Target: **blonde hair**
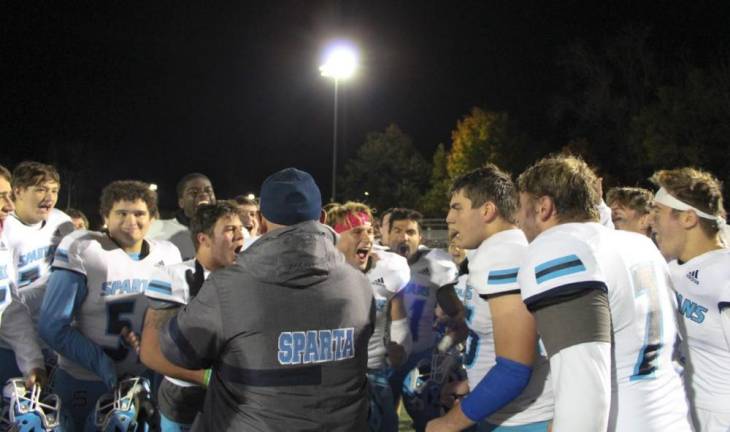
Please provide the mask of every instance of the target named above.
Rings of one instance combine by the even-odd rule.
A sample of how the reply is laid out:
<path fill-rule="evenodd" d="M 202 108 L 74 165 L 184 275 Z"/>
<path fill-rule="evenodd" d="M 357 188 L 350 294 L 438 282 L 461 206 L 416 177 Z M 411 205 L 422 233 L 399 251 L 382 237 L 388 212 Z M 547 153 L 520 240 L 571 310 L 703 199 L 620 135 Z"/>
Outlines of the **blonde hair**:
<path fill-rule="evenodd" d="M 547 196 L 552 199 L 556 209 L 558 218 L 561 222 L 578 221 L 599 221 L 598 206 L 600 199 L 595 187 L 598 181 L 597 177 L 585 161 L 576 156 L 554 155 L 541 159 L 523 172 L 517 179 L 517 187 L 519 192 L 528 193 L 536 198 Z"/>

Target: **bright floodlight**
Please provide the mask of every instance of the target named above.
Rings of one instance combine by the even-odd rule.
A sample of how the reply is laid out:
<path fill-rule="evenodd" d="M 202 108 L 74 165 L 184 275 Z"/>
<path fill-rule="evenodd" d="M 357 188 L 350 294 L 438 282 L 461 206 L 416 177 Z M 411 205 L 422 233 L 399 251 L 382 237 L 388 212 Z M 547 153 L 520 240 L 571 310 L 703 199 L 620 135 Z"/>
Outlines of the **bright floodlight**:
<path fill-rule="evenodd" d="M 353 47 L 348 45 L 337 45 L 330 49 L 326 56 L 324 64 L 320 66 L 321 76 L 334 78 L 336 80 L 343 80 L 351 77 L 354 73 L 357 67 L 358 60 L 357 55 Z"/>
<path fill-rule="evenodd" d="M 149 184 L 149 190 L 153 191 L 157 191 L 158 187 L 157 184 L 153 183 Z"/>

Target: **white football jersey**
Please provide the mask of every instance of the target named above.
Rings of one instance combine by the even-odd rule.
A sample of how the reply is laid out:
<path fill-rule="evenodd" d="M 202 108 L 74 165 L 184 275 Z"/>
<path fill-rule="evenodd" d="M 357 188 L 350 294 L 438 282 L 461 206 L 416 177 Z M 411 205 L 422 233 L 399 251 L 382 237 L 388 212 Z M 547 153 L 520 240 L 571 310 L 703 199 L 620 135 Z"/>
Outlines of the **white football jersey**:
<path fill-rule="evenodd" d="M 376 307 L 374 330 L 368 344 L 368 369 L 381 369 L 387 366 L 385 357 L 386 351 L 384 341 L 385 333 L 389 320 L 387 315 L 389 310 L 388 305 L 391 299 L 407 285 L 410 278 L 410 269 L 405 258 L 397 254 L 373 248 L 373 254 L 378 256 L 375 264 L 366 274 L 372 288 Z"/>
<path fill-rule="evenodd" d="M 43 367 L 44 361 L 40 346 L 38 344 L 38 338 L 27 306 L 21 301 L 13 281 L 12 272 L 12 253 L 6 246 L 1 235 L 0 238 L 0 347 L 14 350 L 16 362 L 22 373 L 26 374 L 34 368 Z"/>
<path fill-rule="evenodd" d="M 463 289 L 457 285 L 457 294 L 463 293 L 469 331 L 464 358 L 464 364 L 468 374 L 469 387 L 473 389 L 496 364 L 496 358 L 492 320 L 488 299 L 495 296 L 520 293 L 520 288 L 517 282 L 518 271 L 526 255 L 528 243 L 522 231 L 517 229 L 511 229 L 494 234 L 481 244 L 469 261 L 469 272 L 466 285 Z M 553 413 L 552 389 L 549 380 L 549 364 L 545 353 L 537 347 L 537 354 L 529 384 L 521 394 L 506 406 L 487 419 L 492 425 L 514 426 L 550 420 Z"/>
<path fill-rule="evenodd" d="M 195 256 L 195 250 L 190 231 L 187 226 L 180 223 L 175 217 L 174 219 L 154 220 L 150 226 L 146 238 L 157 240 L 165 240 L 171 242 L 178 248 L 183 260 L 189 260 Z"/>
<path fill-rule="evenodd" d="M 607 289 L 613 332 L 612 390 L 611 431 L 649 431 L 690 430 L 687 421 L 688 412 L 683 384 L 672 363 L 673 346 L 677 335 L 673 298 L 667 265 L 655 245 L 645 236 L 630 232 L 609 229 L 597 223 L 566 223 L 551 228 L 540 234 L 529 246 L 526 261 L 520 269 L 518 278 L 523 298 L 528 307 L 546 298 L 555 297 L 578 286 Z"/>
<path fill-rule="evenodd" d="M 53 268 L 65 269 L 84 275 L 88 292 L 81 305 L 75 312 L 73 325 L 86 337 L 103 348 L 107 355 L 115 362 L 118 375 L 128 374 L 139 375 L 145 368 L 134 352 L 119 342 L 122 328 L 126 326 L 139 335 L 142 329 L 144 314 L 149 303 L 143 293 L 151 285 L 165 285 L 169 282 L 159 280 L 159 267 L 181 262 L 179 251 L 170 242 L 147 240 L 148 254 L 141 260 L 135 261 L 106 234 L 92 231 L 77 231 L 63 239 L 56 251 Z M 60 355 L 59 366 L 77 379 L 88 380 L 98 380 L 98 376 Z"/>
<path fill-rule="evenodd" d="M 63 237 L 74 230 L 71 220 L 63 211 L 53 208 L 46 221 L 33 225 L 27 225 L 21 222 L 13 213 L 6 219 L 3 232 L 7 246 L 12 252 L 12 264 L 15 284 L 22 299 L 28 305 L 35 323 L 40 309 L 45 291 L 45 284 L 49 275 L 54 252 Z"/>
<path fill-rule="evenodd" d="M 703 254 L 680 265 L 676 260 L 669 264 L 677 296 L 680 318 L 684 322 L 680 327 L 683 333 L 686 361 L 685 377 L 690 400 L 697 408 L 715 412 L 730 413 L 730 347 L 728 343 L 730 336 L 725 334 L 722 327 L 720 313 L 721 307 L 727 307 L 730 302 L 730 249 L 720 249 Z M 730 424 L 726 424 L 725 428 L 730 431 Z"/>
<path fill-rule="evenodd" d="M 439 288 L 456 280 L 458 274 L 458 270 L 451 257 L 446 251 L 439 249 L 426 250 L 419 249 L 420 256 L 416 262 L 410 265 L 411 278 L 404 290 L 404 303 L 407 311 L 413 344 L 412 353 L 418 353 L 433 347 L 435 343 L 436 334 L 433 329 L 435 316 L 436 294 Z"/>

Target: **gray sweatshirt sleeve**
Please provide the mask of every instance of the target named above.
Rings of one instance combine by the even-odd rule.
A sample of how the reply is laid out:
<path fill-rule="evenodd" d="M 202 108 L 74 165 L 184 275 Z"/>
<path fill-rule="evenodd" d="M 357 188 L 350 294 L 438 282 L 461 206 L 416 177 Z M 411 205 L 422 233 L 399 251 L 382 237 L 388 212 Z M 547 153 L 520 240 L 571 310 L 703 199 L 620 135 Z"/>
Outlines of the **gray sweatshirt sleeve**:
<path fill-rule="evenodd" d="M 3 312 L 0 327 L 0 339 L 11 347 L 15 353 L 18 366 L 22 373 L 26 376 L 32 370 L 36 368 L 45 368 L 44 358 L 39 343 L 39 339 L 28 308 L 19 298 L 16 288 L 11 284 L 10 290 L 11 296 L 11 301 Z"/>
<path fill-rule="evenodd" d="M 163 327 L 160 336 L 160 346 L 163 353 L 169 361 L 179 366 L 189 369 L 203 369 L 210 368 L 213 362 L 218 356 L 225 343 L 223 332 L 218 287 L 213 280 L 208 279 L 203 286 L 197 296 Z"/>

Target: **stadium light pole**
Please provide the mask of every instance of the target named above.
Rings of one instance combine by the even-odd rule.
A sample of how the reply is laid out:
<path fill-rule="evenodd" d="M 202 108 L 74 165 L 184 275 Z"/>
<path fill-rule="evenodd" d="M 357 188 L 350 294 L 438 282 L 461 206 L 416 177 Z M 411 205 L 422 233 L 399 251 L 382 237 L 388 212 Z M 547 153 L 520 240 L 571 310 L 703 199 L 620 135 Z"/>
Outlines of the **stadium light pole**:
<path fill-rule="evenodd" d="M 325 62 L 319 68 L 320 72 L 323 77 L 332 78 L 334 82 L 334 110 L 333 133 L 333 150 L 332 173 L 332 184 L 330 201 L 334 202 L 336 198 L 336 179 L 337 157 L 337 139 L 338 117 L 338 97 L 339 83 L 352 77 L 356 71 L 358 62 L 356 50 L 351 44 L 344 42 L 339 42 L 328 49 L 325 56 Z"/>

